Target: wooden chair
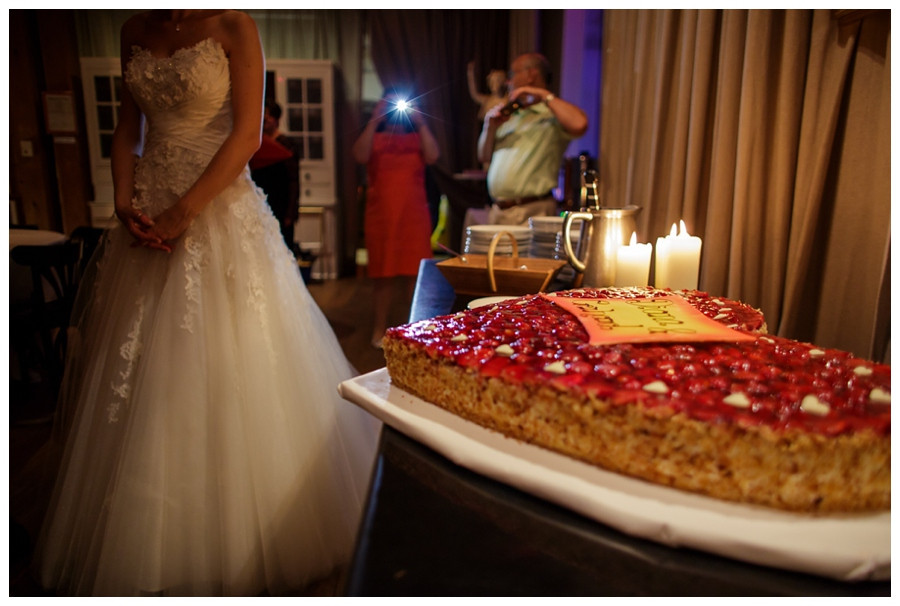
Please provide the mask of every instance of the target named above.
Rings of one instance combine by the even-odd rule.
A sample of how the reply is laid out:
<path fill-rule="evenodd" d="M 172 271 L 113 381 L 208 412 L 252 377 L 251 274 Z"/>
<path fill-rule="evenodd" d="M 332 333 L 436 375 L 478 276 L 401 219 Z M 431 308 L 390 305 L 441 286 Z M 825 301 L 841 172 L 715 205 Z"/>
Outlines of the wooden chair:
<path fill-rule="evenodd" d="M 17 351 L 24 371 L 29 370 L 35 343 L 39 348 L 37 359 L 47 374 L 53 388 L 57 390 L 61 382 L 67 345 L 67 333 L 81 270 L 83 242 L 68 240 L 59 244 L 34 246 L 24 245 L 14 247 L 9 254 L 13 261 L 30 269 L 32 280 L 31 293 L 26 303 L 10 308 L 10 341 Z"/>
<path fill-rule="evenodd" d="M 95 251 L 106 233 L 106 229 L 97 227 L 87 226 L 79 226 L 72 231 L 69 238 L 72 242 L 80 243 L 81 247 L 81 259 L 79 269 L 80 275 L 83 275 L 92 259 Z"/>

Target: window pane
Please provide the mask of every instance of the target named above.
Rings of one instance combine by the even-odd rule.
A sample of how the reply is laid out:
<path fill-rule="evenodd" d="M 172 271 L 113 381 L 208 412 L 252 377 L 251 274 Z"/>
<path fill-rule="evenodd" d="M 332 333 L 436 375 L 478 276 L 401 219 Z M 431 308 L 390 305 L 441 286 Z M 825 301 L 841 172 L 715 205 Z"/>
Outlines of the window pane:
<path fill-rule="evenodd" d="M 324 141 L 323 137 L 317 136 L 313 136 L 308 138 L 309 150 L 309 159 L 324 159 Z"/>
<path fill-rule="evenodd" d="M 304 132 L 305 130 L 303 122 L 303 110 L 300 108 L 289 108 L 288 117 L 288 130 L 292 132 Z"/>
<path fill-rule="evenodd" d="M 287 79 L 287 101 L 289 104 L 296 103 L 303 103 L 303 94 L 302 85 L 303 81 L 300 79 Z"/>
<path fill-rule="evenodd" d="M 110 80 L 107 76 L 94 76 L 94 85 L 96 98 L 98 102 L 110 102 L 113 100 Z"/>
<path fill-rule="evenodd" d="M 291 149 L 298 155 L 298 159 L 302 159 L 303 155 L 303 137 L 285 135 L 285 137 L 290 143 Z"/>
<path fill-rule="evenodd" d="M 114 77 L 115 95 L 115 99 L 117 103 L 121 100 L 122 82 L 122 78 L 119 76 Z"/>
<path fill-rule="evenodd" d="M 115 123 L 113 109 L 112 105 L 97 105 L 97 112 L 98 128 L 101 130 L 113 130 L 115 127 Z"/>
<path fill-rule="evenodd" d="M 314 104 L 322 103 L 322 81 L 319 79 L 309 79 L 307 82 L 307 103 Z"/>
<path fill-rule="evenodd" d="M 320 133 L 323 132 L 323 119 L 322 110 L 318 108 L 308 108 L 308 132 L 316 132 Z"/>

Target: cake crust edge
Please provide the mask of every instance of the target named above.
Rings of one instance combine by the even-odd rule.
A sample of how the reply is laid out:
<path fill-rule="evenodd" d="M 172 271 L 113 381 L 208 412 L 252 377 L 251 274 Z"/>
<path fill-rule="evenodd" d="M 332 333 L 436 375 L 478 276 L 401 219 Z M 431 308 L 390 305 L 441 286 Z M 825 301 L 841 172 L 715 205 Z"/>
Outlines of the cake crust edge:
<path fill-rule="evenodd" d="M 424 349 L 405 342 L 389 333 L 384 340 L 384 353 L 391 381 L 398 387 L 430 403 L 490 430 L 612 471 L 654 483 L 730 501 L 761 505 L 796 512 L 823 514 L 890 510 L 890 438 L 867 431 L 830 436 L 796 430 L 776 431 L 767 427 L 704 423 L 664 406 L 644 407 L 638 402 L 615 404 L 588 394 L 573 394 L 547 383 L 518 385 L 512 390 L 502 379 L 485 376 L 444 359 L 431 357 Z"/>

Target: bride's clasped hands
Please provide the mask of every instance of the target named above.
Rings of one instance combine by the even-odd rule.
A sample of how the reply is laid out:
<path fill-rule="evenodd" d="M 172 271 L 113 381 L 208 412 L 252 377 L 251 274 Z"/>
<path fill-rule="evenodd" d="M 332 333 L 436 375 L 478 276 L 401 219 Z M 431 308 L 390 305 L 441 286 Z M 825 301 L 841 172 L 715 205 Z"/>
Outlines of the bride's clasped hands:
<path fill-rule="evenodd" d="M 187 210 L 183 204 L 176 204 L 163 211 L 154 218 L 150 218 L 142 211 L 134 206 L 124 209 L 117 209 L 116 213 L 119 219 L 135 239 L 133 246 L 140 246 L 172 253 L 174 244 L 189 227 L 195 215 Z"/>

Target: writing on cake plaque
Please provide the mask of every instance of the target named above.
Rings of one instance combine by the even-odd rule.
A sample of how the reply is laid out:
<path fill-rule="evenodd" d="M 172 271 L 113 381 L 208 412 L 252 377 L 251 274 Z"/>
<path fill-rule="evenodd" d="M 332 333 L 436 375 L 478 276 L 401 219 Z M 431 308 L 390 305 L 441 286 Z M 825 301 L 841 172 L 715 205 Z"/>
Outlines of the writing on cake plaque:
<path fill-rule="evenodd" d="M 551 296 L 547 298 L 577 317 L 588 333 L 590 344 L 597 345 L 631 342 L 641 342 L 754 341 L 756 336 L 732 329 L 723 324 L 708 317 L 693 307 L 684 299 L 675 295 L 663 295 L 657 297 L 642 299 L 577 298 Z"/>

